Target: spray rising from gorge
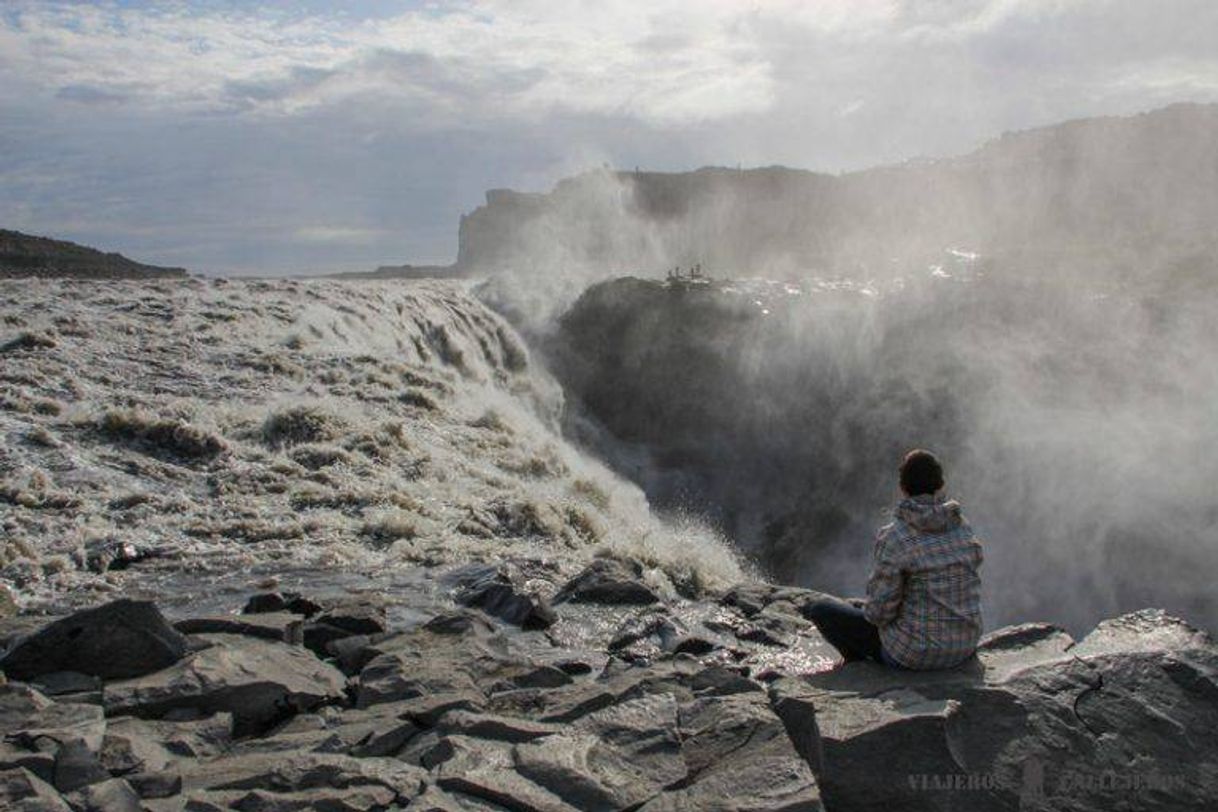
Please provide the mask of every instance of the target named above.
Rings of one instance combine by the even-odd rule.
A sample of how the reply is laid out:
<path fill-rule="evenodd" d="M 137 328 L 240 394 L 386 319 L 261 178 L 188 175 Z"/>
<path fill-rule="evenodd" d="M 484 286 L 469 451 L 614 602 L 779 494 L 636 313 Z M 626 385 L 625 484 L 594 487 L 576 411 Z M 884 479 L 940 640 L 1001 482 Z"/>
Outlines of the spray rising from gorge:
<path fill-rule="evenodd" d="M 847 593 L 861 587 L 873 529 L 893 495 L 895 458 L 907 446 L 930 445 L 949 459 L 951 484 L 988 541 L 988 607 L 992 624 L 1039 616 L 1078 627 L 1118 611 L 1159 604 L 1214 625 L 1218 614 L 1205 573 L 1215 567 L 1217 346 L 1211 327 L 1218 314 L 1213 221 L 1218 212 L 1218 107 L 1183 105 L 1132 118 L 1087 120 L 1003 137 L 962 158 L 831 176 L 785 170 L 707 170 L 681 175 L 598 172 L 562 182 L 549 196 L 498 192 L 462 223 L 462 266 L 489 277 L 480 292 L 542 346 L 570 396 L 567 430 L 642 485 L 656 506 L 707 515 L 776 577 Z M 660 282 L 668 268 L 698 264 L 721 282 Z"/>

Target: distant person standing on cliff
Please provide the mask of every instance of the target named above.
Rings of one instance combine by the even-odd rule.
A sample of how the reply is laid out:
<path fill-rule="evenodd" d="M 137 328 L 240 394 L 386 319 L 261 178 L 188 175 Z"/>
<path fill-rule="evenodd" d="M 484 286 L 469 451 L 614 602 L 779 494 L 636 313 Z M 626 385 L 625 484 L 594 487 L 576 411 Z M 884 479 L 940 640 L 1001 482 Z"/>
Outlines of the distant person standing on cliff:
<path fill-rule="evenodd" d="M 909 451 L 898 468 L 902 498 L 894 508 L 894 521 L 878 530 L 865 603 L 860 606 L 834 601 L 821 601 L 808 608 L 807 613 L 829 643 L 840 651 L 845 661 L 870 659 L 892 667 L 925 670 L 953 667 L 972 656 L 981 634 L 980 580 L 979 572 L 983 559 L 982 547 L 962 514 L 960 503 L 945 498 L 943 469 L 937 458 L 926 450 Z"/>

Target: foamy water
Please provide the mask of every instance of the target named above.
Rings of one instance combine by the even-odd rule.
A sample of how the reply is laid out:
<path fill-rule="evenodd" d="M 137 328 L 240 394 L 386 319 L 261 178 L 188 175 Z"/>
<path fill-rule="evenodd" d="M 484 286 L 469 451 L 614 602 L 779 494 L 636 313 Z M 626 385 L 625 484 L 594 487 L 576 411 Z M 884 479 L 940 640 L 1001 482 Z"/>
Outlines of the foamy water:
<path fill-rule="evenodd" d="M 91 603 L 117 592 L 170 600 L 239 593 L 272 583 L 352 591 L 413 583 L 418 567 L 513 559 L 558 581 L 596 553 L 632 553 L 656 569 L 652 576 L 675 590 L 742 579 L 740 566 L 723 541 L 695 525 L 673 527 L 653 517 L 641 492 L 567 444 L 557 430 L 563 394 L 508 324 L 456 283 L 296 281 L 73 282 L 27 280 L 0 282 L 0 433 L 1 572 L 24 608 L 60 608 Z M 156 556 L 121 570 L 96 572 L 98 552 L 124 543 Z"/>

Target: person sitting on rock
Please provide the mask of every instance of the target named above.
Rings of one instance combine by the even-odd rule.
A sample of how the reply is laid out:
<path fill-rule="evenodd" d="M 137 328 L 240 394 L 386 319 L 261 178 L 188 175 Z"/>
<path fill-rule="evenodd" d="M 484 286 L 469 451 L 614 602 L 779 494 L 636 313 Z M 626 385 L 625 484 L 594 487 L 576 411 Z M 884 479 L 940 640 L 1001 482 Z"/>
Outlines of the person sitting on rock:
<path fill-rule="evenodd" d="M 870 659 L 892 667 L 925 670 L 954 667 L 973 655 L 982 631 L 979 570 L 983 560 L 982 545 L 961 513 L 961 504 L 943 496 L 944 478 L 940 461 L 928 451 L 914 449 L 905 456 L 899 468 L 901 498 L 894 511 L 894 521 L 880 529 L 875 540 L 872 571 L 867 586 L 867 599 L 856 605 L 824 600 L 809 607 L 806 613 L 829 643 L 838 649 L 845 662 Z"/>

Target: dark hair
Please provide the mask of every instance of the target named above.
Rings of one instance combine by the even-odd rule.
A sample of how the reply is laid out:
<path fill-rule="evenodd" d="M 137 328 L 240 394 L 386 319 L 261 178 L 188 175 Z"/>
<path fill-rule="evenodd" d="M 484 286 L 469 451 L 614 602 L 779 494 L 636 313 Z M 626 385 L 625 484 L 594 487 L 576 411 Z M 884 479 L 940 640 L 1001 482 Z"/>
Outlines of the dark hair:
<path fill-rule="evenodd" d="M 934 493 L 944 486 L 943 469 L 938 459 L 931 452 L 919 449 L 908 452 L 899 467 L 900 483 L 902 489 L 907 495 L 912 496 Z"/>

